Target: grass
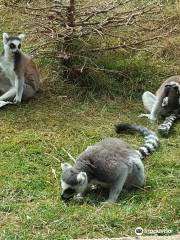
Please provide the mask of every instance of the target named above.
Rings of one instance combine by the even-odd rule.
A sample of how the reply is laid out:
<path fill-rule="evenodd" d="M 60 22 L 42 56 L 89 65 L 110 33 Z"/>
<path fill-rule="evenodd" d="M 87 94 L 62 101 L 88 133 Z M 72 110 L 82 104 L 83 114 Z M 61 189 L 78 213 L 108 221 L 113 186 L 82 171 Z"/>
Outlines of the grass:
<path fill-rule="evenodd" d="M 89 193 L 83 201 L 79 202 L 75 199 L 66 205 L 59 199 L 60 191 L 59 186 L 60 172 L 60 162 L 66 161 L 71 162 L 63 148 L 69 152 L 75 157 L 89 145 L 107 136 L 117 136 L 114 132 L 114 126 L 118 121 L 129 122 L 136 122 L 140 124 L 147 125 L 155 130 L 157 126 L 150 126 L 145 119 L 138 119 L 137 115 L 141 112 L 142 107 L 139 102 L 130 102 L 119 98 L 113 99 L 102 98 L 95 102 L 81 101 L 72 97 L 62 98 L 52 95 L 46 99 L 45 93 L 41 93 L 37 99 L 17 107 L 11 106 L 1 110 L 0 143 L 0 199 L 1 205 L 0 226 L 1 230 L 0 239 L 64 239 L 96 237 L 115 237 L 134 234 L 134 230 L 138 225 L 148 230 L 155 229 L 170 229 L 175 234 L 178 230 L 178 195 L 179 147 L 180 138 L 178 134 L 179 124 L 175 126 L 172 136 L 168 139 L 161 139 L 161 145 L 158 151 L 145 160 L 146 178 L 146 185 L 144 189 L 121 194 L 117 203 L 113 205 L 102 207 L 100 203 L 106 198 L 106 193 L 93 191 Z M 126 140 L 137 148 L 142 142 L 142 138 L 138 135 L 121 135 Z"/>

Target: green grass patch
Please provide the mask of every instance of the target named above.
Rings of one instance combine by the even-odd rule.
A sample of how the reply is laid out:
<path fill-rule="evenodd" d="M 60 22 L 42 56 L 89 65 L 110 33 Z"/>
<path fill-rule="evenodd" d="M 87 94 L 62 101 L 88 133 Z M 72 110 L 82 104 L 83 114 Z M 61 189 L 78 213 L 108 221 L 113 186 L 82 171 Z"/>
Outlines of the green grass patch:
<path fill-rule="evenodd" d="M 88 146 L 108 136 L 115 136 L 114 125 L 118 122 L 136 122 L 140 124 L 147 125 L 151 128 L 156 129 L 157 125 L 151 126 L 146 119 L 138 119 L 137 116 L 142 108 L 141 104 L 124 100 L 118 98 L 114 100 L 101 98 L 98 102 L 83 102 L 73 98 L 59 99 L 55 94 L 48 98 L 41 94 L 38 99 L 17 107 L 11 106 L 1 110 L 0 143 L 0 199 L 1 203 L 0 208 L 1 219 L 0 226 L 1 230 L 0 237 L 4 239 L 62 239 L 104 237 L 117 237 L 127 235 L 134 235 L 134 230 L 138 225 L 148 230 L 155 229 L 170 229 L 174 233 L 178 232 L 178 214 L 179 198 L 178 194 L 179 152 L 179 123 L 175 127 L 172 136 L 168 139 L 162 139 L 160 148 L 155 153 L 145 160 L 146 178 L 146 185 L 144 189 L 121 194 L 117 203 L 103 208 L 100 202 L 105 200 L 107 193 L 101 190 L 89 192 L 83 201 L 72 201 L 66 206 L 59 198 L 60 193 L 59 182 L 61 173 L 60 162 L 66 161 L 71 162 L 63 148 L 69 152 L 75 157 Z M 122 138 L 137 148 L 144 140 L 138 135 L 123 134 Z"/>
<path fill-rule="evenodd" d="M 153 56 L 147 53 L 137 53 L 123 50 L 88 56 L 86 66 L 102 70 L 86 70 L 78 79 L 74 77 L 74 82 L 69 82 L 60 75 L 57 69 L 58 60 L 50 56 L 37 55 L 35 59 L 40 67 L 42 77 L 42 91 L 36 99 L 18 106 L 8 106 L 0 112 L 0 200 L 0 239 L 7 240 L 17 239 L 50 240 L 80 238 L 117 237 L 129 235 L 134 235 L 134 231 L 137 226 L 141 226 L 146 230 L 168 229 L 175 233 L 179 232 L 179 166 L 180 132 L 179 122 L 175 126 L 169 138 L 161 139 L 161 146 L 156 152 L 145 160 L 146 182 L 145 189 L 127 192 L 121 194 L 116 204 L 102 207 L 101 202 L 105 200 L 107 192 L 102 190 L 90 191 L 83 201 L 72 201 L 66 206 L 59 198 L 61 191 L 59 183 L 61 172 L 59 163 L 67 161 L 72 163 L 64 149 L 71 153 L 74 158 L 88 146 L 106 137 L 115 137 L 114 126 L 117 122 L 125 122 L 141 124 L 155 130 L 158 126 L 149 124 L 147 120 L 136 117 L 141 113 L 143 107 L 139 100 L 144 90 L 156 90 L 162 79 L 179 73 L 179 37 L 168 38 L 159 43 L 163 47 L 154 52 Z M 24 16 L 18 12 L 2 9 L 1 28 L 2 32 L 14 32 L 17 28 L 19 32 L 24 32 L 25 21 Z M 45 41 L 44 36 L 39 38 L 29 32 L 24 45 L 25 52 L 29 52 Z M 143 141 L 142 136 L 123 134 L 122 138 L 137 148 Z M 73 63 L 84 66 L 84 60 L 76 58 Z M 179 17 L 174 15 L 174 25 L 178 25 Z M 96 46 L 96 40 L 90 45 L 86 42 L 84 47 Z M 169 9 L 168 16 L 173 15 L 174 7 Z M 97 46 L 102 45 L 104 40 L 102 37 Z M 29 22 L 31 22 L 31 16 L 26 15 Z M 81 47 L 76 43 L 77 52 Z M 106 46 L 111 46 L 113 42 L 109 42 Z M 88 57 L 93 57 L 90 63 Z M 2 41 L 0 46 L 2 50 Z"/>

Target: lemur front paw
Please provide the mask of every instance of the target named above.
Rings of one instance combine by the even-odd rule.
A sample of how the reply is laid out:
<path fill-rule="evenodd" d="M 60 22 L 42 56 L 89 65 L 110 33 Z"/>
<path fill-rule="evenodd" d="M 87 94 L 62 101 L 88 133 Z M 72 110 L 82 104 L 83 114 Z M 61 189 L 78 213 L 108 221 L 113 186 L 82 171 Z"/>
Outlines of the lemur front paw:
<path fill-rule="evenodd" d="M 154 123 L 156 120 L 156 118 L 152 116 L 150 115 L 152 114 L 141 114 L 138 116 L 139 118 L 146 117 L 150 120 L 151 123 Z"/>
<path fill-rule="evenodd" d="M 21 103 L 21 98 L 18 96 L 16 96 L 13 101 L 16 105 L 17 104 Z"/>
<path fill-rule="evenodd" d="M 146 117 L 149 119 L 151 123 L 154 123 L 156 120 L 156 118 L 151 116 L 151 114 L 141 114 L 137 117 L 141 118 Z"/>
<path fill-rule="evenodd" d="M 162 106 L 163 107 L 164 107 L 168 105 L 168 97 L 166 97 L 163 99 Z"/>

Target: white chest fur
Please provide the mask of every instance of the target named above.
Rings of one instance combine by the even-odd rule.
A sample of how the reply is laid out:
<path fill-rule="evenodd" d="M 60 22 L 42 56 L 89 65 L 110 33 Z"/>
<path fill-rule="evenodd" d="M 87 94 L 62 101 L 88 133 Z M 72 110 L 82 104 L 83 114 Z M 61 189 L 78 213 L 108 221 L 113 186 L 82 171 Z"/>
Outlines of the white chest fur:
<path fill-rule="evenodd" d="M 16 85 L 15 84 L 15 80 L 16 76 L 14 69 L 14 61 L 13 59 L 9 61 L 8 61 L 4 59 L 3 58 L 0 62 L 0 66 L 6 78 L 8 78 L 12 86 Z"/>

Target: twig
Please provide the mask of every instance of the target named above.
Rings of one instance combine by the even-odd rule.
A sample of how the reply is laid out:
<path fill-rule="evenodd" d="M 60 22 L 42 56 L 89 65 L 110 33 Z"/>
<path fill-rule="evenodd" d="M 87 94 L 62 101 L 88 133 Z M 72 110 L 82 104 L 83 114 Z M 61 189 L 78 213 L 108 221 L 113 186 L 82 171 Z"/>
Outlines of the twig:
<path fill-rule="evenodd" d="M 76 162 L 76 159 L 64 148 L 61 149 L 68 155 L 68 157 L 74 162 Z"/>
<path fill-rule="evenodd" d="M 53 158 L 60 163 L 63 161 L 59 161 L 61 160 L 56 157 L 48 153 L 44 153 L 47 155 Z M 64 161 L 64 160 L 61 156 L 60 158 Z"/>

